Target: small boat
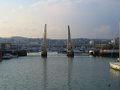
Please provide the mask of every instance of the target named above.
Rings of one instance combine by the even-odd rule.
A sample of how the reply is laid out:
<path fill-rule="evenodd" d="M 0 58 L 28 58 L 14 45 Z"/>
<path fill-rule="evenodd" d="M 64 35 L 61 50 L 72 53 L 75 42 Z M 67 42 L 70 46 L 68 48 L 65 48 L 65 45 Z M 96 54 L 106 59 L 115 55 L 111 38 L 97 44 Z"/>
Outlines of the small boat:
<path fill-rule="evenodd" d="M 4 54 L 6 55 L 3 55 L 2 59 L 9 59 L 13 58 L 13 55 L 12 55 L 8 53 Z"/>
<path fill-rule="evenodd" d="M 110 66 L 111 68 L 116 70 L 120 70 L 120 62 L 110 62 Z"/>

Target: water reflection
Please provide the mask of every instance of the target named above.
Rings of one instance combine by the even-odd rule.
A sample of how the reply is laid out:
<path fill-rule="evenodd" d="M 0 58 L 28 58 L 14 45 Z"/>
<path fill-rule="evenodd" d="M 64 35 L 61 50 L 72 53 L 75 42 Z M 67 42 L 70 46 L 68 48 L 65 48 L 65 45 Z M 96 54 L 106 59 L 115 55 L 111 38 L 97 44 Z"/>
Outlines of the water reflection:
<path fill-rule="evenodd" d="M 47 84 L 47 58 L 40 58 L 42 59 L 43 69 L 43 90 L 46 90 Z"/>
<path fill-rule="evenodd" d="M 115 76 L 120 77 L 120 71 L 114 70 L 115 69 L 110 69 L 110 71 L 111 75 L 117 77 Z"/>
<path fill-rule="evenodd" d="M 72 74 L 73 62 L 73 58 L 70 58 L 69 56 L 68 61 L 68 71 L 67 75 L 68 73 L 67 78 L 68 76 L 67 81 L 68 90 L 72 90 L 72 86 L 71 88 L 72 82 Z"/>
<path fill-rule="evenodd" d="M 115 69 L 110 69 L 110 74 L 111 80 L 110 78 L 111 82 L 111 85 L 114 86 L 114 89 L 111 90 L 120 90 L 120 71 L 114 70 Z"/>

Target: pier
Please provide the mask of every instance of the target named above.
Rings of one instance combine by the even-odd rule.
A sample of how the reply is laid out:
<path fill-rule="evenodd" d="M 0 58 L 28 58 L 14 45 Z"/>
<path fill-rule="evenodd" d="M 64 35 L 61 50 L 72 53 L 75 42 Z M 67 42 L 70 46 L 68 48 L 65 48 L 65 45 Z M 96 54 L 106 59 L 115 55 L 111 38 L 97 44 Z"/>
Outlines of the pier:
<path fill-rule="evenodd" d="M 113 57 L 116 58 L 114 57 L 118 58 L 119 56 L 119 50 L 102 50 L 98 49 L 100 50 L 90 50 L 89 53 L 90 55 L 95 56 L 108 57 Z"/>

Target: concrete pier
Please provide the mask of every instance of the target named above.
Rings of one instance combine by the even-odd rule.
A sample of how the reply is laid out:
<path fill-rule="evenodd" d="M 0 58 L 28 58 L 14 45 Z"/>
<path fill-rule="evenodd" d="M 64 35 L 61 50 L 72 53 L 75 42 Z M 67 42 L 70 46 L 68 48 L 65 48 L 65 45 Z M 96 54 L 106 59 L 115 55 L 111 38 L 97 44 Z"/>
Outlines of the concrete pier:
<path fill-rule="evenodd" d="M 88 52 L 90 53 L 88 54 L 95 56 L 108 57 L 117 57 L 118 59 L 119 55 L 119 50 L 92 50 Z"/>

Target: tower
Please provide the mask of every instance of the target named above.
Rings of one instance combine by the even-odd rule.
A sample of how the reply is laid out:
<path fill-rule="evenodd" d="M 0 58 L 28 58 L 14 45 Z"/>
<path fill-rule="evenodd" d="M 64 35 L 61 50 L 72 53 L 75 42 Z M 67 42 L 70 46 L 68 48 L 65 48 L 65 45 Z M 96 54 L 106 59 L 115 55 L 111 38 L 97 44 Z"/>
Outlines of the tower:
<path fill-rule="evenodd" d="M 43 32 L 43 37 L 41 45 L 41 57 L 47 57 L 47 47 L 46 36 L 47 32 L 46 34 L 47 24 L 45 24 L 44 33 Z"/>
<path fill-rule="evenodd" d="M 68 35 L 67 48 L 67 56 L 70 57 L 74 57 L 73 45 L 72 42 L 71 37 L 69 24 L 68 27 Z"/>

